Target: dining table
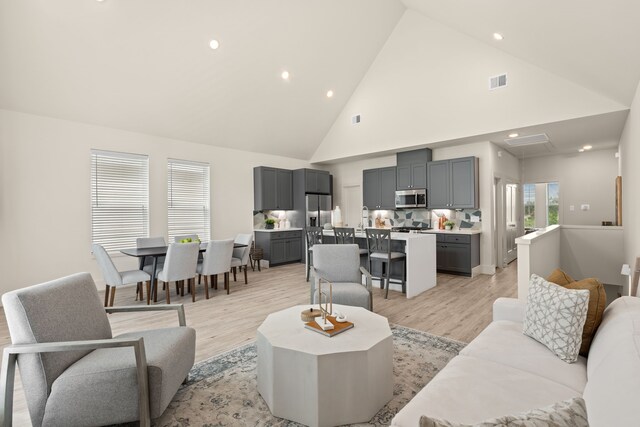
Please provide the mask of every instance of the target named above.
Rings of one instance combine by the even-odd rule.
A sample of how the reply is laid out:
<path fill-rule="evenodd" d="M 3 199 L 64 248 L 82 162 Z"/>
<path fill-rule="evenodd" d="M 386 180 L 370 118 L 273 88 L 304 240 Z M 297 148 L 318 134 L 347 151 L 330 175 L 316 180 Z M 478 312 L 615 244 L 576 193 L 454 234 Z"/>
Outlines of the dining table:
<path fill-rule="evenodd" d="M 166 256 L 169 246 L 158 246 L 160 247 L 138 248 L 126 248 L 121 250 L 120 252 L 126 255 L 139 258 L 139 269 L 142 270 L 145 264 L 145 260 L 148 256 L 153 258 L 151 277 L 151 281 L 153 292 L 157 292 L 157 291 L 154 285 L 156 278 L 156 273 L 159 257 Z M 201 242 L 199 250 L 200 253 L 205 252 L 208 244 L 208 242 Z M 249 245 L 234 242 L 234 249 L 246 247 Z"/>

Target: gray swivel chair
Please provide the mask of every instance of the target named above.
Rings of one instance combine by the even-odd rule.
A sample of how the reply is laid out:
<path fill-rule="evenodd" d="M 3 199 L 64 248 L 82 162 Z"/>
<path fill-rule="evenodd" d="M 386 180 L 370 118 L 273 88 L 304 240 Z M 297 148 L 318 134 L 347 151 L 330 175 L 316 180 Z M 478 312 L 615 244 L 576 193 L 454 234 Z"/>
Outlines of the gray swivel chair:
<path fill-rule="evenodd" d="M 406 262 L 405 264 L 406 254 L 402 252 L 392 251 L 390 233 L 390 229 L 374 229 L 366 228 L 366 232 L 369 257 L 369 271 L 372 271 L 372 262 L 381 262 L 380 287 L 385 289 L 385 300 L 388 296 L 389 284 L 391 280 L 391 275 L 392 263 L 398 262 L 402 262 L 403 266 L 403 270 L 401 282 L 402 286 L 402 292 L 406 293 Z"/>
<path fill-rule="evenodd" d="M 173 243 L 169 245 L 163 269 L 159 272 L 157 277 L 159 282 L 164 282 L 165 286 L 166 303 L 170 305 L 170 289 L 169 282 L 175 282 L 177 291 L 179 290 L 182 296 L 184 296 L 184 280 L 188 281 L 189 290 L 192 295 L 192 301 L 195 302 L 195 277 L 200 247 L 200 243 Z M 157 296 L 157 289 L 154 289 L 154 295 Z"/>
<path fill-rule="evenodd" d="M 136 283 L 138 287 L 137 295 L 142 295 L 140 283 L 146 282 L 147 286 L 147 294 L 150 290 L 150 282 L 151 278 L 149 274 L 141 270 L 131 270 L 119 272 L 104 247 L 98 244 L 93 244 L 92 249 L 101 271 L 106 284 L 105 291 L 105 296 L 104 307 L 113 306 L 117 287 L 130 284 Z"/>
<path fill-rule="evenodd" d="M 208 242 L 206 250 L 203 257 L 203 261 L 198 263 L 196 271 L 199 275 L 205 275 L 204 286 L 206 299 L 209 299 L 209 291 L 208 278 L 211 277 L 211 287 L 217 288 L 217 284 L 218 274 L 224 274 L 224 284 L 229 294 L 229 272 L 231 264 L 234 242 L 231 238 L 227 240 L 213 240 Z"/>
<path fill-rule="evenodd" d="M 314 246 L 317 244 L 322 244 L 322 240 L 323 236 L 321 227 L 312 227 L 310 226 L 305 228 L 305 234 L 307 250 L 307 262 L 306 281 L 308 282 L 309 280 L 311 268 L 314 265 L 313 262 L 314 257 L 313 256 Z"/>
<path fill-rule="evenodd" d="M 372 283 L 371 276 L 367 270 L 360 266 L 360 257 L 358 244 L 323 244 L 314 246 L 314 280 L 310 287 L 311 304 L 315 304 L 320 302 L 317 292 L 319 281 L 324 280 L 332 283 L 332 303 L 354 306 L 359 306 L 373 312 Z M 366 276 L 365 285 L 362 284 L 362 275 Z"/>
<path fill-rule="evenodd" d="M 2 425 L 11 426 L 15 368 L 18 363 L 31 421 L 34 426 L 72 426 L 118 424 L 139 420 L 141 426 L 150 426 L 150 419 L 160 417 L 195 363 L 195 330 L 185 326 L 184 308 L 180 305 L 144 306 L 103 308 L 95 285 L 89 273 L 79 273 L 70 276 L 3 294 L 2 299 L 12 344 L 4 349 L 0 387 L 0 398 L 2 402 Z M 127 333 L 114 337 L 106 313 L 177 310 L 180 327 L 175 327 Z"/>
<path fill-rule="evenodd" d="M 231 267 L 233 271 L 234 281 L 236 281 L 236 271 L 237 267 L 240 267 L 241 272 L 244 268 L 244 276 L 245 284 L 249 283 L 248 282 L 247 273 L 247 269 L 249 262 L 249 257 L 251 249 L 251 245 L 253 241 L 253 234 L 238 234 L 234 243 L 243 244 L 247 247 L 233 248 L 233 256 L 231 262 Z"/>

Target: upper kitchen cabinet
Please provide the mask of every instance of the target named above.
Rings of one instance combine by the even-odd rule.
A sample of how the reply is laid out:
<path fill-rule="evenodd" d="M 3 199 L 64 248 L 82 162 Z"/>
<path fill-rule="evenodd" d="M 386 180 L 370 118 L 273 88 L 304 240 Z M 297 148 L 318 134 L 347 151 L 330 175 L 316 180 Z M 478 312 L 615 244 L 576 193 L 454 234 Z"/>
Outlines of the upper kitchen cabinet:
<path fill-rule="evenodd" d="M 315 194 L 331 194 L 331 177 L 328 171 L 309 169 L 300 169 L 294 171 L 294 178 L 298 183 L 300 179 L 304 181 L 303 187 L 306 193 Z"/>
<path fill-rule="evenodd" d="M 464 158 L 436 161 L 427 163 L 427 180 L 428 184 L 427 188 L 428 208 L 433 209 L 450 209 L 479 208 L 478 186 L 479 182 L 478 173 L 478 159 L 475 157 L 466 157 Z"/>
<path fill-rule="evenodd" d="M 385 168 L 363 170 L 363 205 L 371 209 L 395 209 L 396 173 L 396 167 L 389 167 Z"/>
<path fill-rule="evenodd" d="M 280 169 L 267 167 L 256 167 L 254 170 L 254 210 L 258 211 L 265 210 L 289 210 L 293 209 L 293 199 L 292 192 L 293 176 L 291 170 Z"/>
<path fill-rule="evenodd" d="M 431 161 L 432 157 L 431 149 L 423 149 L 397 153 L 397 170 L 396 174 L 397 188 L 399 190 L 427 188 L 427 172 L 426 167 L 427 163 Z"/>

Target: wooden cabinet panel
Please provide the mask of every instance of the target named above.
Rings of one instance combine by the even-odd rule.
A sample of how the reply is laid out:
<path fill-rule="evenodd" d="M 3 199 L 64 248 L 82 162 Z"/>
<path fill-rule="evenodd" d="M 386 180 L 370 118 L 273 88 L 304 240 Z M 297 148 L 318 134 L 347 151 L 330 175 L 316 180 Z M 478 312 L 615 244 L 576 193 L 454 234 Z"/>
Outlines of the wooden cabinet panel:
<path fill-rule="evenodd" d="M 427 197 L 428 201 L 427 206 L 430 209 L 445 209 L 449 208 L 449 194 L 450 190 L 449 179 L 449 162 L 447 159 L 442 161 L 435 161 L 427 164 L 427 176 L 428 186 Z"/>
<path fill-rule="evenodd" d="M 479 203 L 478 190 L 478 159 L 474 157 L 467 157 L 456 159 L 446 160 L 431 162 L 427 164 L 428 209 L 449 209 L 478 208 Z"/>
<path fill-rule="evenodd" d="M 293 208 L 292 185 L 292 171 L 267 167 L 256 167 L 254 170 L 254 210 L 260 211 L 265 210 L 288 210 Z"/>
<path fill-rule="evenodd" d="M 397 166 L 397 173 L 396 177 L 397 181 L 397 189 L 400 190 L 410 189 L 412 184 L 412 169 L 410 165 L 405 166 Z"/>

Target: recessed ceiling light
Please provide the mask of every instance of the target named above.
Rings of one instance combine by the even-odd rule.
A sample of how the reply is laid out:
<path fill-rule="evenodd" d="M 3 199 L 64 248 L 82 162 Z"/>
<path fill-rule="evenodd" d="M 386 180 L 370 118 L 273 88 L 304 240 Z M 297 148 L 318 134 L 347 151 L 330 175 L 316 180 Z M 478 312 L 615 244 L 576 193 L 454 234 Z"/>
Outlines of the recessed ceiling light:
<path fill-rule="evenodd" d="M 219 41 L 215 39 L 212 39 L 209 44 L 210 48 L 214 50 L 218 49 L 220 45 Z"/>
<path fill-rule="evenodd" d="M 334 93 L 332 90 L 329 90 L 326 94 L 327 97 L 329 98 L 333 97 Z"/>
<path fill-rule="evenodd" d="M 515 138 L 519 136 L 519 134 L 517 133 L 511 133 L 507 136 L 510 138 Z"/>
<path fill-rule="evenodd" d="M 493 34 L 493 38 L 499 41 L 504 39 L 502 38 L 504 38 L 502 34 L 496 32 L 496 33 Z"/>
<path fill-rule="evenodd" d="M 289 72 L 285 70 L 281 74 L 282 79 L 284 80 L 288 80 L 289 78 Z"/>
<path fill-rule="evenodd" d="M 582 148 L 577 151 L 581 152 L 584 152 L 585 150 Z"/>
<path fill-rule="evenodd" d="M 586 145 L 584 146 L 583 147 L 584 150 L 589 150 L 593 148 L 591 145 Z"/>

